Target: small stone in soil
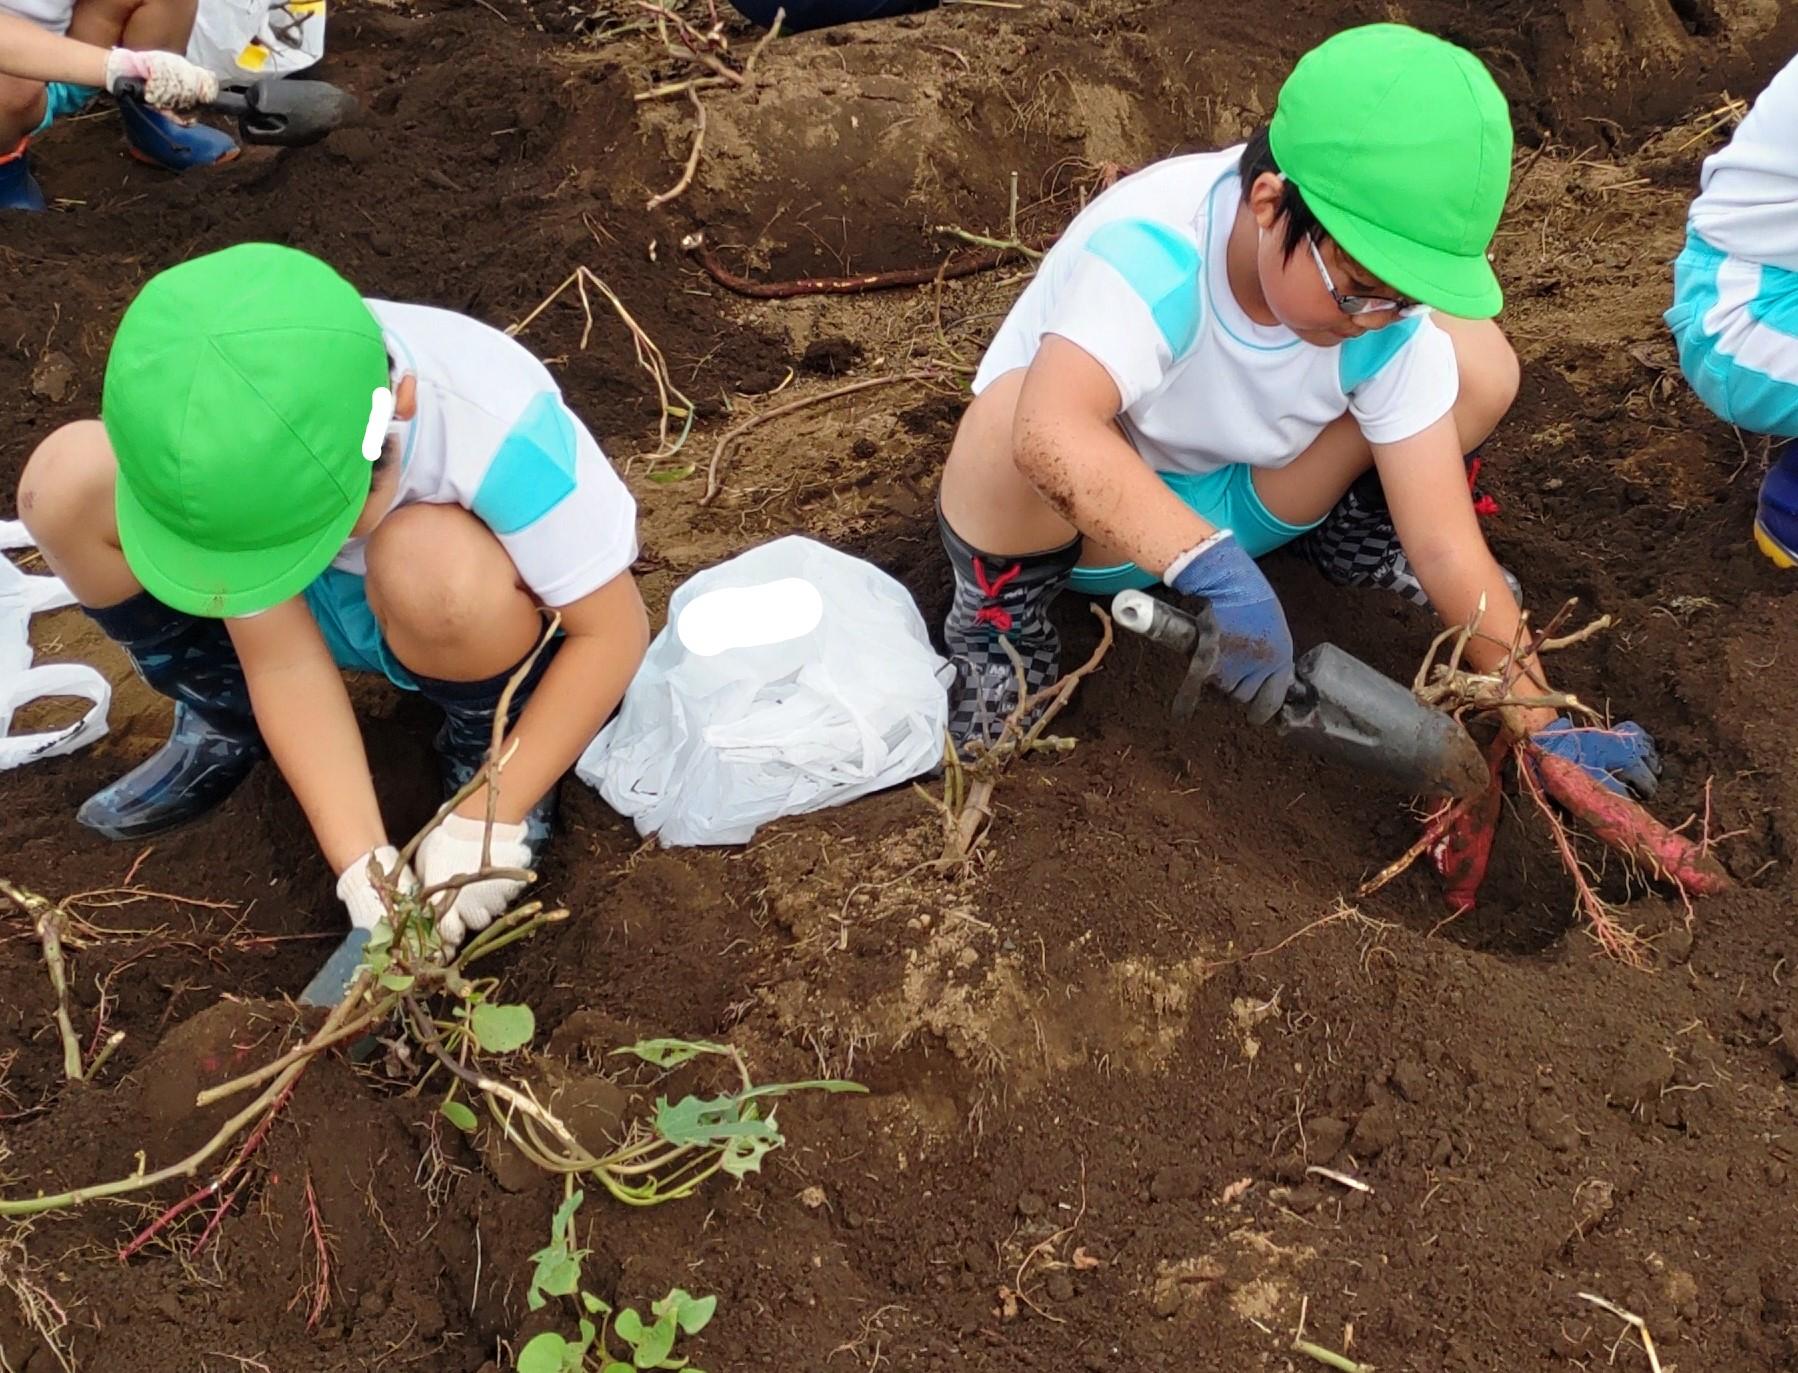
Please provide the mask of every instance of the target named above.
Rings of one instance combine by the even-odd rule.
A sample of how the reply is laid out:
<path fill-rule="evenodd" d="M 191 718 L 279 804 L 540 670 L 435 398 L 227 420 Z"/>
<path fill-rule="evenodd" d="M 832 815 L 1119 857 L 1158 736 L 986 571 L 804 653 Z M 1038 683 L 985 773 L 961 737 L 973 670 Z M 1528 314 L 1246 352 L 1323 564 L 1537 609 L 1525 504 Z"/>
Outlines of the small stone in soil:
<path fill-rule="evenodd" d="M 1341 1150 L 1349 1133 L 1349 1128 L 1345 1122 L 1329 1115 L 1311 1119 L 1305 1123 L 1305 1140 L 1308 1158 L 1315 1163 L 1328 1165 Z"/>
<path fill-rule="evenodd" d="M 1393 1068 L 1392 1085 L 1403 1099 L 1414 1104 L 1421 1101 L 1428 1085 L 1428 1075 L 1424 1067 L 1414 1060 L 1402 1060 Z"/>
<path fill-rule="evenodd" d="M 1382 1103 L 1367 1108 L 1357 1123 L 1350 1141 L 1351 1151 L 1358 1156 L 1373 1157 L 1383 1152 L 1399 1139 L 1399 1129 L 1396 1113 L 1390 1105 Z"/>
<path fill-rule="evenodd" d="M 1027 1191 L 1021 1194 L 1017 1201 L 1016 1208 L 1019 1215 L 1025 1218 L 1034 1218 L 1043 1214 L 1046 1209 L 1046 1203 L 1043 1197 L 1036 1193 Z"/>

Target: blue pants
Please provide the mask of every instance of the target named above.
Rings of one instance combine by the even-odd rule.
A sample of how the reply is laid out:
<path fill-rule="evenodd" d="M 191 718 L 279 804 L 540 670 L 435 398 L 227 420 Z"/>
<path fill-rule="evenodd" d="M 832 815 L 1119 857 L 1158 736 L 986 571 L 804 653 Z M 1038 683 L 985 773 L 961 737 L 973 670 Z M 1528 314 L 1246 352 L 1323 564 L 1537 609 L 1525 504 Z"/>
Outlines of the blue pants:
<path fill-rule="evenodd" d="M 1699 398 L 1722 419 L 1750 432 L 1785 437 L 1798 436 L 1798 272 L 1754 263 L 1722 252 L 1689 230 L 1686 247 L 1675 263 L 1674 303 L 1664 316 L 1677 344 L 1682 370 Z"/>
<path fill-rule="evenodd" d="M 400 689 L 418 691 L 418 683 L 392 652 L 370 607 L 364 577 L 330 566 L 302 593 L 337 664 L 344 669 L 381 674 Z"/>
<path fill-rule="evenodd" d="M 1270 513 L 1253 487 L 1253 468 L 1245 464 L 1232 464 L 1208 474 L 1160 473 L 1161 479 L 1191 509 L 1218 529 L 1228 529 L 1248 555 L 1256 559 L 1304 534 L 1317 523 L 1293 526 Z M 1160 579 L 1131 562 L 1105 567 L 1075 567 L 1069 584 L 1073 590 L 1090 595 L 1110 595 L 1125 589 L 1141 589 L 1157 584 Z"/>

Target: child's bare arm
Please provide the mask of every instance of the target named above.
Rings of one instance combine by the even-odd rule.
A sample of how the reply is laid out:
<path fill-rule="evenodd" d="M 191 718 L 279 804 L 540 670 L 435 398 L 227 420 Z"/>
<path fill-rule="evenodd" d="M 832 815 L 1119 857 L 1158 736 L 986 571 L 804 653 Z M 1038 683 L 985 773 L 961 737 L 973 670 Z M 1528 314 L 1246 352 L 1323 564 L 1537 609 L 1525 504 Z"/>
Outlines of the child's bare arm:
<path fill-rule="evenodd" d="M 1175 559 L 1216 532 L 1215 527 L 1188 508 L 1135 453 L 1116 426 L 1120 397 L 1115 383 L 1102 365 L 1080 347 L 1054 334 L 1044 338 L 1022 386 L 1014 423 L 1014 462 L 1056 510 L 1095 544 L 1160 576 Z"/>
<path fill-rule="evenodd" d="M 1478 616 L 1479 634 L 1467 644 L 1466 657 L 1478 671 L 1493 672 L 1504 664 L 1518 628 L 1520 609 L 1485 541 L 1474 510 L 1453 418 L 1445 417 L 1425 431 L 1393 445 L 1373 445 L 1375 460 L 1400 542 L 1423 588 L 1446 625 L 1467 625 Z M 1547 689 L 1538 661 L 1526 659 L 1527 679 L 1519 681 L 1518 694 L 1528 696 Z M 1543 728 L 1556 718 L 1553 709 L 1536 709 L 1527 714 L 1531 730 Z"/>
<path fill-rule="evenodd" d="M 105 83 L 108 49 L 50 33 L 32 21 L 16 15 L 0 13 L 0 73 L 41 82 L 60 81 L 99 87 Z"/>
<path fill-rule="evenodd" d="M 242 662 L 257 722 L 275 761 L 306 814 L 332 872 L 342 872 L 358 858 L 387 842 L 360 732 L 341 673 L 304 601 L 295 598 L 254 617 L 227 621 L 229 632 Z"/>
<path fill-rule="evenodd" d="M 647 649 L 649 638 L 647 615 L 633 577 L 626 571 L 595 591 L 561 609 L 562 628 L 567 637 L 545 673 L 507 741 L 517 745 L 504 767 L 496 820 L 517 825 L 574 764 L 622 698 Z M 484 820 L 488 801 L 484 787 L 467 798 L 457 810 L 464 817 Z"/>

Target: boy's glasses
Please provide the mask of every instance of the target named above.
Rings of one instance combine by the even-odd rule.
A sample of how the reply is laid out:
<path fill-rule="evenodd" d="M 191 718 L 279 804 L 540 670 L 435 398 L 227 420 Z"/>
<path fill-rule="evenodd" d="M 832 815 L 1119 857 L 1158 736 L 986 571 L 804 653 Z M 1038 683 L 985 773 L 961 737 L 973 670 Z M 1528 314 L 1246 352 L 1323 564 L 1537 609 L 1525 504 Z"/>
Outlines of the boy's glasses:
<path fill-rule="evenodd" d="M 1424 308 L 1418 303 L 1400 299 L 1343 294 L 1338 291 L 1314 238 L 1306 235 L 1306 243 L 1326 289 L 1342 313 L 1350 317 L 1396 311 L 1400 317 L 1406 317 Z"/>

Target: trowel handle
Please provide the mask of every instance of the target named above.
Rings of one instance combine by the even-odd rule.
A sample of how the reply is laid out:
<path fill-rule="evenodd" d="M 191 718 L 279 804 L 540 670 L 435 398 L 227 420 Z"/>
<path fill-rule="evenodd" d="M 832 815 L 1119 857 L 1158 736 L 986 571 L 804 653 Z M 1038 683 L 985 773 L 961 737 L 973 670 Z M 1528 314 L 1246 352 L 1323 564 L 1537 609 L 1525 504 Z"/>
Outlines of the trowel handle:
<path fill-rule="evenodd" d="M 245 89 L 221 87 L 216 98 L 207 104 L 205 108 L 229 114 L 242 115 L 251 109 L 252 103 Z M 118 100 L 130 100 L 140 104 L 145 103 L 146 83 L 142 78 L 124 77 L 114 84 L 111 94 Z"/>
<path fill-rule="evenodd" d="M 1124 590 L 1115 594 L 1112 604 L 1112 614 L 1118 625 L 1188 657 L 1192 656 L 1200 644 L 1201 632 L 1199 621 L 1193 616 L 1140 590 Z"/>

